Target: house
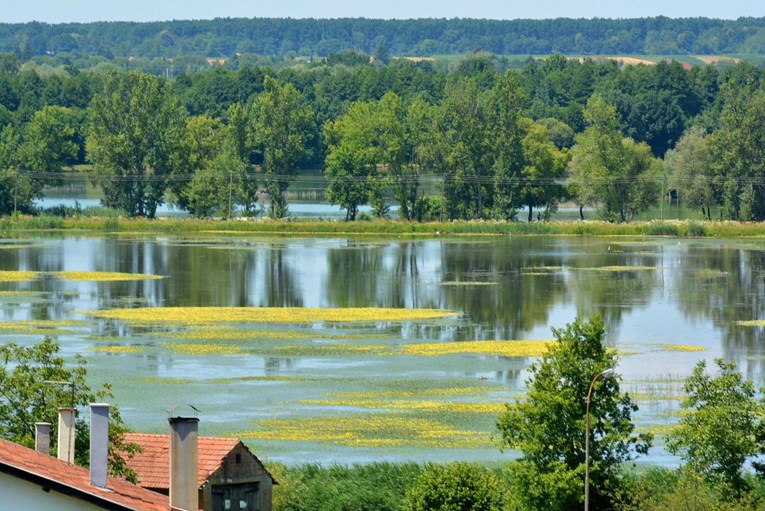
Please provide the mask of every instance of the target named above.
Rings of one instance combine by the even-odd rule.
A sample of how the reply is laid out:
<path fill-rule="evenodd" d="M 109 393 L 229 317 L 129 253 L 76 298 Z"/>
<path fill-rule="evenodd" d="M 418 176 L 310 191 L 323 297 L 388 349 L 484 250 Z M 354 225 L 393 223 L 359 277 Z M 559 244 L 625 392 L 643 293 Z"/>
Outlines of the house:
<path fill-rule="evenodd" d="M 99 510 L 105 509 L 119 511 L 170 511 L 169 497 L 145 489 L 118 478 L 106 477 L 103 487 L 93 483 L 89 469 L 71 464 L 53 457 L 0 438 L 0 511 L 53 509 L 62 511 Z"/>
<path fill-rule="evenodd" d="M 199 507 L 207 511 L 228 510 L 244 510 L 271 511 L 272 485 L 277 484 L 259 459 L 239 439 L 198 436 L 197 441 L 198 465 L 197 482 Z M 138 444 L 141 448 L 141 452 L 126 460 L 127 466 L 136 472 L 140 486 L 166 495 L 170 490 L 170 476 L 168 469 L 170 462 L 170 439 L 169 435 L 130 433 L 125 436 L 125 442 Z"/>

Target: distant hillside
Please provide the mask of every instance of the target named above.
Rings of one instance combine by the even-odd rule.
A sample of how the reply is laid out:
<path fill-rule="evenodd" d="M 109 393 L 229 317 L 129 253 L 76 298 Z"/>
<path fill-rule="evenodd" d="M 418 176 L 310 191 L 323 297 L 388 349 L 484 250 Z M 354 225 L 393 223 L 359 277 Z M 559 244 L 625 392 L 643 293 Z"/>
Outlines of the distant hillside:
<path fill-rule="evenodd" d="M 621 20 L 601 19 L 510 20 L 444 19 L 390 20 L 358 19 L 225 19 L 161 22 L 113 22 L 50 24 L 35 22 L 20 24 L 0 24 L 0 52 L 14 52 L 23 60 L 42 55 L 70 55 L 80 58 L 92 56 L 153 58 L 198 55 L 210 57 L 228 57 L 238 53 L 254 53 L 263 55 L 325 56 L 347 49 L 358 50 L 369 54 L 382 51 L 392 55 L 427 56 L 441 54 L 463 54 L 478 50 L 507 55 L 545 55 L 557 52 L 574 55 L 698 55 L 765 54 L 765 18 L 741 18 L 737 20 L 698 18 L 675 19 L 657 17 Z"/>

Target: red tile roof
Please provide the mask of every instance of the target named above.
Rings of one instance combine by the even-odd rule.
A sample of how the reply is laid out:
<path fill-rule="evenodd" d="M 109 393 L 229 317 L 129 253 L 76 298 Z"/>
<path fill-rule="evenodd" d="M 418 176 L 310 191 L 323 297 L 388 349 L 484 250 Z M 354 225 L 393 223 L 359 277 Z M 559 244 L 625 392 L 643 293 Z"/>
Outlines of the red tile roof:
<path fill-rule="evenodd" d="M 137 486 L 121 479 L 108 477 L 106 489 L 93 486 L 90 482 L 89 470 L 83 467 L 72 465 L 53 457 L 5 440 L 0 439 L 0 472 L 5 472 L 26 480 L 43 484 L 52 490 L 78 498 L 109 509 L 115 509 L 137 511 L 166 511 L 170 509 L 168 497 Z"/>
<path fill-rule="evenodd" d="M 129 443 L 135 443 L 141 446 L 142 452 L 134 454 L 132 458 L 126 458 L 127 465 L 137 473 L 141 487 L 156 489 L 169 489 L 169 436 L 160 434 L 127 433 L 124 440 Z M 240 439 L 232 438 L 206 437 L 198 436 L 198 485 L 202 486 L 220 466 L 225 457 L 240 443 Z"/>

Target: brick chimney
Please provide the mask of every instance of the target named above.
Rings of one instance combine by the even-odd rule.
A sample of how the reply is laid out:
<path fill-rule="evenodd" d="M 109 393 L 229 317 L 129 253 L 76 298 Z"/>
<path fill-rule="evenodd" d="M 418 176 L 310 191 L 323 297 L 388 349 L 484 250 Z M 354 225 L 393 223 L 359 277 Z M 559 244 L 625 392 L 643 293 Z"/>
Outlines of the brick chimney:
<path fill-rule="evenodd" d="M 58 408 L 58 416 L 57 457 L 62 460 L 70 464 L 74 464 L 74 459 L 76 408 Z"/>
<path fill-rule="evenodd" d="M 169 421 L 170 427 L 170 489 L 169 493 L 171 509 L 175 510 L 194 511 L 198 510 L 198 418 L 184 417 L 170 417 Z"/>
<path fill-rule="evenodd" d="M 103 403 L 90 403 L 90 481 L 92 485 L 102 488 L 107 488 L 108 458 L 108 445 L 109 411 L 110 405 Z"/>

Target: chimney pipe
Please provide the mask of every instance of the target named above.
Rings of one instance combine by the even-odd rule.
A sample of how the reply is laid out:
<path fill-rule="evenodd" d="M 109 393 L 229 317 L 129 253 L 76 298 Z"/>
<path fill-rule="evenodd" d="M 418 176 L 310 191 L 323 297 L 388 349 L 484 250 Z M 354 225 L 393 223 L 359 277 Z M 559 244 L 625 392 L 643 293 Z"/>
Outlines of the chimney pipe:
<path fill-rule="evenodd" d="M 90 481 L 92 485 L 102 488 L 107 488 L 108 437 L 109 421 L 109 404 L 99 403 L 91 403 L 90 406 Z"/>
<path fill-rule="evenodd" d="M 45 422 L 35 422 L 35 450 L 43 454 L 49 455 L 50 451 L 50 443 L 51 423 Z"/>
<path fill-rule="evenodd" d="M 75 428 L 76 412 L 76 408 L 58 408 L 58 426 L 57 455 L 58 459 L 62 460 L 70 464 L 74 463 Z"/>
<path fill-rule="evenodd" d="M 198 511 L 198 418 L 184 417 L 172 417 L 168 419 L 170 424 L 170 506 L 172 510 Z"/>

